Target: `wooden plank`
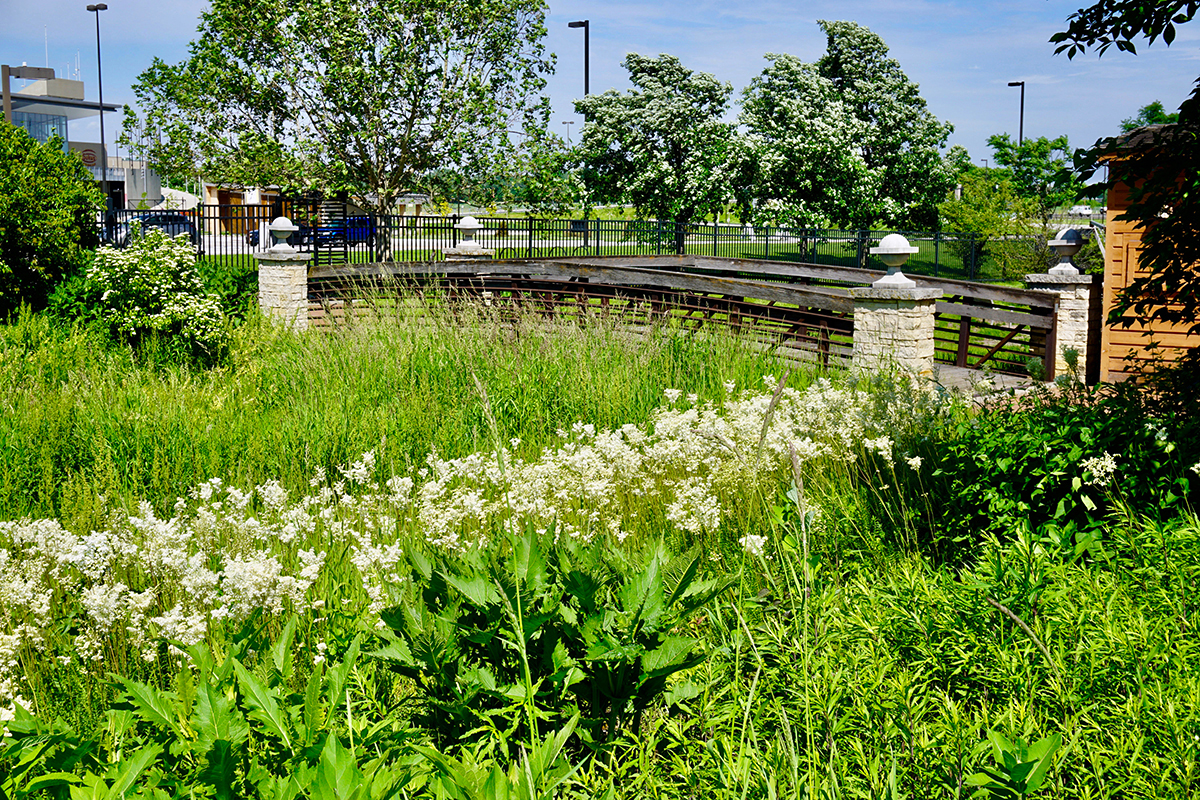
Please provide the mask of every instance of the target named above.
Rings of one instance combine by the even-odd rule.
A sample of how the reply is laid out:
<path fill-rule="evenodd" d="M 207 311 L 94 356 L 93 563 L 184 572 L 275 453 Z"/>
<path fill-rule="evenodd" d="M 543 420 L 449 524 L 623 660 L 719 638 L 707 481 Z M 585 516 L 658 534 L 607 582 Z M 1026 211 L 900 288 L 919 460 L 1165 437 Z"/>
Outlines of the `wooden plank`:
<path fill-rule="evenodd" d="M 1008 335 L 994 345 L 981 359 L 977 361 L 974 367 L 979 368 L 990 359 L 1010 341 L 1022 330 L 1024 326 L 1018 326 L 1011 331 Z"/>
<path fill-rule="evenodd" d="M 1028 327 L 1045 328 L 1049 326 L 1052 316 L 1028 314 L 985 307 L 938 301 L 936 305 L 936 312 L 943 314 L 951 314 L 961 316 L 968 316 L 978 320 L 1008 325 L 1023 325 Z"/>
<path fill-rule="evenodd" d="M 968 367 L 968 362 L 967 358 L 969 350 L 970 340 L 971 316 L 963 315 L 960 320 L 960 325 L 956 357 L 956 365 L 960 367 Z"/>
<path fill-rule="evenodd" d="M 498 262 L 467 262 L 468 266 L 460 267 L 457 262 L 444 262 L 413 264 L 373 264 L 364 270 L 360 264 L 354 268 L 358 273 L 372 276 L 413 277 L 420 275 L 471 275 L 482 279 L 516 275 L 562 279 L 585 278 L 591 282 L 610 285 L 645 286 L 739 296 L 800 306 L 809 306 L 836 311 L 853 312 L 853 301 L 844 290 L 826 288 L 794 287 L 775 283 L 684 273 L 621 267 L 603 267 L 555 259 L 546 260 Z M 354 273 L 346 268 L 310 269 L 310 277 L 349 277 Z"/>

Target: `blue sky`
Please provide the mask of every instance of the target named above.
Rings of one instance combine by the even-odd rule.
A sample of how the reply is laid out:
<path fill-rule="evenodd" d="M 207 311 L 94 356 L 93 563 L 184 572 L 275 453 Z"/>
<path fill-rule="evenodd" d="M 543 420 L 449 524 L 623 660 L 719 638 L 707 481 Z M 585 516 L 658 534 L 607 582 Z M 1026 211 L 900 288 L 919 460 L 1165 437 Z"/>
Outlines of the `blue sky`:
<path fill-rule="evenodd" d="M 582 30 L 568 29 L 569 20 L 591 20 L 591 91 L 628 88 L 621 61 L 628 52 L 677 55 L 691 69 L 709 72 L 734 85 L 735 97 L 765 65 L 764 53 L 791 53 L 807 61 L 817 60 L 826 45 L 816 19 L 854 19 L 883 37 L 909 77 L 918 83 L 932 113 L 956 126 L 949 143 L 964 145 L 978 162 L 991 156 L 985 139 L 997 131 L 1017 134 L 1020 90 L 1006 86 L 1010 80 L 1026 80 L 1025 136 L 1067 134 L 1075 146 L 1115 133 L 1121 120 L 1156 98 L 1172 110 L 1185 98 L 1200 70 L 1200 21 L 1182 26 L 1174 45 L 1140 48 L 1137 57 L 1113 51 L 1099 59 L 1089 54 L 1071 61 L 1056 55 L 1047 40 L 1082 3 L 1078 0 L 1010 0 L 1001 4 L 955 0 L 846 0 L 813 2 L 674 0 L 648 3 L 625 0 L 551 0 L 548 16 L 547 47 L 558 55 L 557 73 L 548 80 L 555 128 L 579 136 L 579 118 L 572 112 L 572 100 L 583 93 Z M 133 103 L 132 83 L 155 55 L 173 63 L 184 58 L 206 0 L 107 0 L 110 9 L 101 13 L 105 102 Z M 50 67 L 74 72 L 77 53 L 89 100 L 97 97 L 94 15 L 86 11 L 87 0 L 0 0 L 0 61 L 45 66 L 47 36 Z M 71 139 L 98 141 L 98 124 L 93 120 L 72 122 Z M 111 146 L 120 123 L 120 114 L 109 114 L 105 130 Z"/>

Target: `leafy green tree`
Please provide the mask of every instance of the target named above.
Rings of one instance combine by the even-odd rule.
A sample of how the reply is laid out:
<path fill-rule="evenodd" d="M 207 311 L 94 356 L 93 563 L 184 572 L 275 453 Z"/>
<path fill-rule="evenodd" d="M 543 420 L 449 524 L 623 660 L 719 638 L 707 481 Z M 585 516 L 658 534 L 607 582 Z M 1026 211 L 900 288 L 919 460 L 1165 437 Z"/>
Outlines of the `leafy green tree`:
<path fill-rule="evenodd" d="M 1144 271 L 1120 293 L 1112 316 L 1128 325 L 1139 319 L 1188 324 L 1193 333 L 1200 332 L 1200 78 L 1191 94 L 1180 106 L 1176 123 L 1138 135 L 1136 139 L 1121 137 L 1098 140 L 1091 148 L 1075 152 L 1075 166 L 1085 181 L 1104 165 L 1108 167 L 1108 180 L 1093 185 L 1088 193 L 1094 196 L 1119 185 L 1131 187 L 1130 206 L 1118 219 L 1132 222 L 1143 231 L 1140 265 Z M 1112 46 L 1136 55 L 1136 41 L 1144 39 L 1149 45 L 1160 39 L 1168 46 L 1175 40 L 1177 26 L 1192 20 L 1200 8 L 1197 0 L 1161 0 L 1152 4 L 1133 0 L 1102 0 L 1068 17 L 1068 29 L 1054 34 L 1049 41 L 1057 44 L 1056 53 L 1066 52 L 1069 59 L 1094 47 L 1101 56 Z"/>
<path fill-rule="evenodd" d="M 1037 215 L 1045 227 L 1055 210 L 1071 201 L 1077 194 L 1080 186 L 1079 179 L 1071 172 L 1071 151 L 1066 135 L 1051 139 L 1044 137 L 1027 139 L 1019 144 L 1006 133 L 990 136 L 987 142 L 993 149 L 995 162 L 1010 171 L 1013 185 L 1020 196 L 1037 203 Z"/>
<path fill-rule="evenodd" d="M 973 257 L 977 263 L 985 256 L 992 258 L 1001 276 L 1009 280 L 1031 272 L 1030 232 L 1035 228 L 1039 208 L 1036 201 L 1022 197 L 1015 187 L 1007 170 L 997 169 L 971 168 L 960 176 L 961 194 L 943 202 L 939 208 L 942 229 L 961 234 L 973 234 L 972 238 L 954 239 L 950 245 L 965 262 Z"/>
<path fill-rule="evenodd" d="M 1155 100 L 1141 108 L 1136 116 L 1121 121 L 1121 131 L 1127 133 L 1137 128 L 1149 125 L 1170 124 L 1178 122 L 1179 113 L 1167 113 L 1160 101 Z"/>
<path fill-rule="evenodd" d="M 722 121 L 733 88 L 710 75 L 686 69 L 676 57 L 664 54 L 654 58 L 629 53 L 623 63 L 635 88 L 623 94 L 612 90 L 575 101 L 575 109 L 586 118 L 579 152 L 591 201 L 632 204 L 640 216 L 677 221 L 676 247 L 681 252 L 686 224 L 720 212 L 730 196 L 730 150 L 735 135 L 732 125 Z"/>
<path fill-rule="evenodd" d="M 93 178 L 76 152 L 64 152 L 61 139 L 53 138 L 45 144 L 37 143 L 20 127 L 0 123 L 0 315 L 6 315 L 22 303 L 41 308 L 55 284 L 65 277 L 81 271 L 98 241 L 95 212 L 103 200 Z"/>
<path fill-rule="evenodd" d="M 543 50 L 545 0 L 497 0 L 483 4 L 458 0 L 313 0 L 297 4 L 264 0 L 214 0 L 202 16 L 188 59 L 173 66 L 156 59 L 133 86 L 145 116 L 126 115 L 126 143 L 145 142 L 149 161 L 168 176 L 203 175 L 225 183 L 352 191 L 388 210 L 400 194 L 421 185 L 422 177 L 440 168 L 479 174 L 513 148 L 511 131 L 545 129 L 549 102 L 538 95 L 553 61 Z"/>
<path fill-rule="evenodd" d="M 917 86 L 904 73 L 880 37 L 858 23 L 820 21 L 828 39 L 827 52 L 813 65 L 789 55 L 767 55 L 770 65 L 745 89 L 740 122 L 747 128 L 739 201 L 744 210 L 780 225 L 868 227 L 878 225 L 925 229 L 935 224 L 938 204 L 952 187 L 955 173 L 940 152 L 953 128 L 930 114 Z"/>

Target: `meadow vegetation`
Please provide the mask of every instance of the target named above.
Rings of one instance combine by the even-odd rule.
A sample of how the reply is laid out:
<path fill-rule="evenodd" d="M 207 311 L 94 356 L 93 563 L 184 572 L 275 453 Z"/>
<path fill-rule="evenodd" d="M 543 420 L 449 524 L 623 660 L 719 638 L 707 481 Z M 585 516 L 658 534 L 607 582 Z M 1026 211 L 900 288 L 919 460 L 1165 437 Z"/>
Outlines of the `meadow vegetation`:
<path fill-rule="evenodd" d="M 1200 566 L 1200 526 L 1193 509 L 1200 457 L 1189 384 L 1172 371 L 1151 387 L 1096 391 L 1071 383 L 988 407 L 905 377 L 858 377 L 781 362 L 726 335 L 685 333 L 667 324 L 635 334 L 600 317 L 566 321 L 427 297 L 418 315 L 359 321 L 331 332 L 287 333 L 254 315 L 222 329 L 219 354 L 179 346 L 183 329 L 125 331 L 102 313 L 77 323 L 23 310 L 0 333 L 0 797 L 625 798 L 1194 797 L 1200 787 L 1200 608 L 1193 599 Z"/>

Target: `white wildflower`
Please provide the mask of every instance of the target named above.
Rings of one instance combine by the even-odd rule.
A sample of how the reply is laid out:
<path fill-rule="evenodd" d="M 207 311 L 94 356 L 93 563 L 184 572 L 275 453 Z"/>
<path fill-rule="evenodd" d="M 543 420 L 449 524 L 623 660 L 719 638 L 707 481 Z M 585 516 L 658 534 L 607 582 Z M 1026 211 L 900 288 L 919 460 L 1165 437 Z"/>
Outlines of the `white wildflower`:
<path fill-rule="evenodd" d="M 1106 451 L 1102 456 L 1085 458 L 1081 463 L 1083 470 L 1091 473 L 1092 477 L 1087 483 L 1099 487 L 1107 486 L 1117 470 L 1116 458 Z"/>
<path fill-rule="evenodd" d="M 674 405 L 678 400 L 682 394 L 682 390 L 672 388 L 672 389 L 664 389 L 664 395 L 670 405 Z"/>
<path fill-rule="evenodd" d="M 753 534 L 747 534 L 739 539 L 739 543 L 750 556 L 761 557 L 764 553 L 767 540 L 765 536 Z"/>
<path fill-rule="evenodd" d="M 914 456 L 907 459 L 906 460 L 907 465 L 916 472 L 921 468 L 923 461 L 922 457 L 918 456 Z"/>

